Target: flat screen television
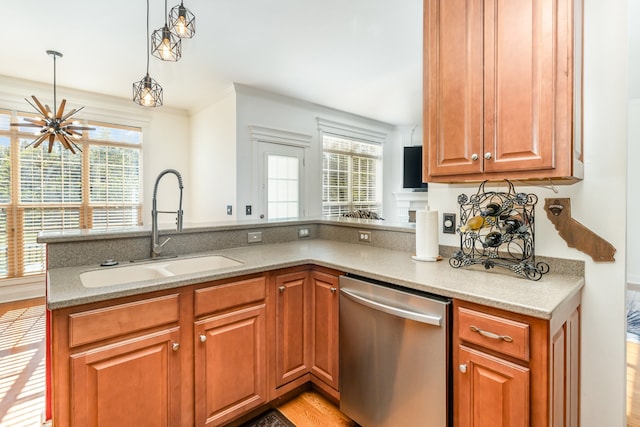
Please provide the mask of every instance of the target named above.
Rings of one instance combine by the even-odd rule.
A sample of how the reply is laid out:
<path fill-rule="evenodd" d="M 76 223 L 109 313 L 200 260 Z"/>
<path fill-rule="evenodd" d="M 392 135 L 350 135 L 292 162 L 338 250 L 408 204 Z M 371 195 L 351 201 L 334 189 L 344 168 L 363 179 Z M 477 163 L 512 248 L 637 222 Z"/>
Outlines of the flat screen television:
<path fill-rule="evenodd" d="M 427 191 L 428 184 L 422 182 L 422 146 L 404 146 L 403 188 L 408 189 L 412 189 L 415 191 Z"/>

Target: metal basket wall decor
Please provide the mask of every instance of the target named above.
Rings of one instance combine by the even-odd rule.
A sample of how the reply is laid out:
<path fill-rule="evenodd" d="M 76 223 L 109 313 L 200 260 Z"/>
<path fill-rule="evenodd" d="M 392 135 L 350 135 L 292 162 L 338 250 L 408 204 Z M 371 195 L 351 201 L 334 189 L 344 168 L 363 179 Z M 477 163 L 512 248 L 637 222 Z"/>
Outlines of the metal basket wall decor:
<path fill-rule="evenodd" d="M 538 199 L 535 194 L 517 193 L 512 183 L 506 179 L 506 191 L 488 191 L 485 181 L 481 183 L 476 194 L 469 196 L 460 193 L 457 200 L 460 207 L 460 225 L 457 230 L 460 236 L 460 249 L 449 260 L 450 265 L 455 268 L 479 264 L 488 269 L 498 266 L 506 268 L 520 276 L 533 280 L 538 280 L 549 271 L 549 265 L 543 262 L 536 262 L 534 241 L 535 207 Z"/>

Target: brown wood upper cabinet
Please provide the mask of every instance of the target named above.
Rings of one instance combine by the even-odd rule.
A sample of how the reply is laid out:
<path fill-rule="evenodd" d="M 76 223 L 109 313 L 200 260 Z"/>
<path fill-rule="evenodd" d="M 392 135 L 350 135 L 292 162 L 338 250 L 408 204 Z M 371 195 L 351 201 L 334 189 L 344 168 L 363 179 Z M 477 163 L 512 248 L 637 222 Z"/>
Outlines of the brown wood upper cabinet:
<path fill-rule="evenodd" d="M 582 86 L 582 0 L 483 0 L 424 0 L 424 123 L 423 177 L 426 182 L 459 182 L 492 179 L 560 179 L 572 182 L 582 178 L 581 98 Z"/>

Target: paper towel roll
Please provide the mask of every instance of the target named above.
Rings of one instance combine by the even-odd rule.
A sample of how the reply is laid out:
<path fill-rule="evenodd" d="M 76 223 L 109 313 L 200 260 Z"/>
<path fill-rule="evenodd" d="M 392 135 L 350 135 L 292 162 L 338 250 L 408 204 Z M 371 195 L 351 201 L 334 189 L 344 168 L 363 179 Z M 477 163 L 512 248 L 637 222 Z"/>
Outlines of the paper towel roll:
<path fill-rule="evenodd" d="M 416 254 L 413 259 L 421 261 L 437 261 L 439 254 L 438 217 L 438 210 L 418 210 L 416 213 Z"/>

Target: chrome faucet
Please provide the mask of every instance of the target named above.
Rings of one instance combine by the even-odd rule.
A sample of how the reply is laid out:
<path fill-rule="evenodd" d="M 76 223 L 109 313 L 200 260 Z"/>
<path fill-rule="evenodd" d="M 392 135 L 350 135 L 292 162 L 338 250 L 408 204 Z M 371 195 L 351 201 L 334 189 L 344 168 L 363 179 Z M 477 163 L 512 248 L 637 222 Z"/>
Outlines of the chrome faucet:
<path fill-rule="evenodd" d="M 173 169 L 166 169 L 160 173 L 156 179 L 154 187 L 152 205 L 152 230 L 151 253 L 151 258 L 156 258 L 162 253 L 162 247 L 171 239 L 168 238 L 159 244 L 158 225 L 158 213 L 173 213 L 177 214 L 176 225 L 177 223 L 177 231 L 181 233 L 183 226 L 183 216 L 182 205 L 183 185 L 181 173 Z M 177 177 L 180 193 L 179 206 L 177 211 L 157 211 L 157 193 L 158 185 L 162 177 L 168 173 L 172 173 Z"/>

